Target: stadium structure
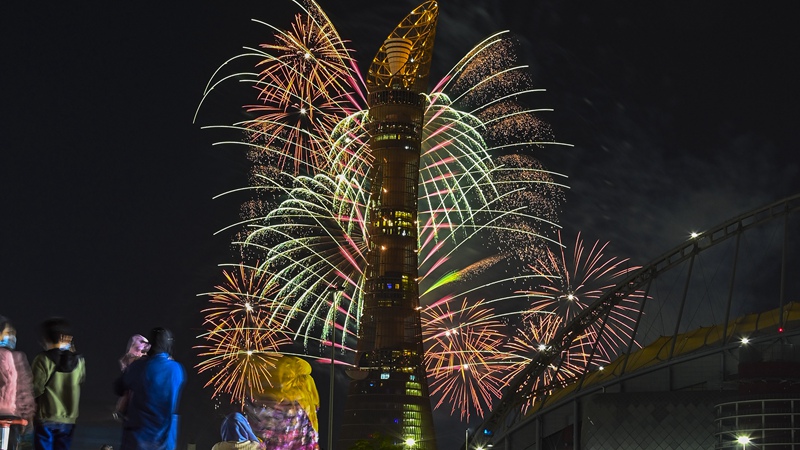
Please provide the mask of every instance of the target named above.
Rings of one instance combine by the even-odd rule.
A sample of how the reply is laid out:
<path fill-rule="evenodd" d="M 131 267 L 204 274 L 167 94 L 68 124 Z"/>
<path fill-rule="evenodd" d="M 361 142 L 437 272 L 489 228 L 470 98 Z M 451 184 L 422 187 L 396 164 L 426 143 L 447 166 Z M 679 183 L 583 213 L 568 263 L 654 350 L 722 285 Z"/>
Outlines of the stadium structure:
<path fill-rule="evenodd" d="M 693 235 L 690 239 L 629 276 L 582 313 L 553 340 L 508 387 L 506 393 L 480 427 L 473 430 L 466 445 L 471 449 L 516 450 L 536 449 L 631 450 L 703 449 L 714 450 L 800 450 L 800 299 L 796 298 L 800 288 L 800 195 L 794 195 Z M 593 324 L 605 323 L 610 312 L 635 292 L 646 294 L 633 311 L 629 339 L 617 341 L 616 358 L 604 363 L 590 362 L 600 351 L 592 347 L 587 371 L 576 376 L 558 379 L 546 376 L 559 368 L 572 342 Z M 608 345 L 608 328 L 603 326 L 596 341 Z"/>

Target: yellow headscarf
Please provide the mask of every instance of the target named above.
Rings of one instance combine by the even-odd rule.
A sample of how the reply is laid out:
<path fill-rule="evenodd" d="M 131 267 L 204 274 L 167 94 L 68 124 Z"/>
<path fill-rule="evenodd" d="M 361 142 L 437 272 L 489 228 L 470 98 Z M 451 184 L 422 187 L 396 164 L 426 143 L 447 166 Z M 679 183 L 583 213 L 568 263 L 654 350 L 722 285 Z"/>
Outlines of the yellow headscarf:
<path fill-rule="evenodd" d="M 272 388 L 264 388 L 263 396 L 277 402 L 288 401 L 298 403 L 308 416 L 314 430 L 318 432 L 318 426 L 317 411 L 320 401 L 317 389 L 311 374 L 311 367 L 309 363 L 298 357 L 282 355 L 276 362 L 276 368 L 269 370 L 269 383 L 264 383 L 265 387 L 271 384 Z"/>

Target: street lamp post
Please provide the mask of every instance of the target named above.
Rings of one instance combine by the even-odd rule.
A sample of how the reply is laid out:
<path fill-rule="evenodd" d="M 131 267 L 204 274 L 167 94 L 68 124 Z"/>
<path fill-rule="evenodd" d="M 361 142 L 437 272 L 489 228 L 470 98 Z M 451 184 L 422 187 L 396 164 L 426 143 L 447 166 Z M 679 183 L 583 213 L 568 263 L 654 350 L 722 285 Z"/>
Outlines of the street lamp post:
<path fill-rule="evenodd" d="M 333 423 L 334 401 L 335 375 L 335 332 L 336 306 L 335 301 L 336 292 L 343 291 L 342 287 L 331 285 L 326 290 L 326 292 L 331 292 L 331 304 L 332 310 L 331 317 L 331 329 L 330 346 L 331 344 L 330 359 L 329 409 L 328 418 L 328 443 L 327 450 L 333 450 Z"/>

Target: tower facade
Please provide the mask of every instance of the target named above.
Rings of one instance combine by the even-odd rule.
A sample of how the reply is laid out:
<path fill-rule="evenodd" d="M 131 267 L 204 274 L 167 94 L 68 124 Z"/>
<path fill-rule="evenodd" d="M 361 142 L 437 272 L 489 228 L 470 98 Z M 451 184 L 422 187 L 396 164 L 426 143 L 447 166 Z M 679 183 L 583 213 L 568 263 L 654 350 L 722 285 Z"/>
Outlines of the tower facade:
<path fill-rule="evenodd" d="M 361 439 L 369 439 L 377 433 L 396 442 L 401 442 L 415 449 L 436 450 L 432 414 L 423 359 L 418 282 L 417 244 L 417 204 L 421 139 L 428 81 L 438 10 L 436 1 L 427 1 L 411 12 L 383 43 L 370 67 L 367 78 L 369 117 L 369 144 L 374 160 L 371 176 L 370 241 L 363 309 L 360 321 L 356 368 L 347 372 L 353 378 L 348 394 L 338 450 L 345 450 Z"/>

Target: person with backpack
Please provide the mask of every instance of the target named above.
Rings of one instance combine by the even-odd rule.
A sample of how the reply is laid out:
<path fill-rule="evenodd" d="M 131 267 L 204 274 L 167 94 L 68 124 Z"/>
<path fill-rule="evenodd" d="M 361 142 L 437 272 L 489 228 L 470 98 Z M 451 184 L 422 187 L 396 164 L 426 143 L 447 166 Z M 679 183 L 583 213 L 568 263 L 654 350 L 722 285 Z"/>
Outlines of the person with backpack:
<path fill-rule="evenodd" d="M 85 380 L 86 372 L 84 358 L 75 349 L 69 322 L 62 318 L 49 318 L 42 323 L 42 342 L 45 349 L 35 357 L 31 366 L 33 378 L 33 392 L 37 409 L 34 419 L 34 450 L 69 450 L 71 445 L 79 410 L 81 385 Z"/>

